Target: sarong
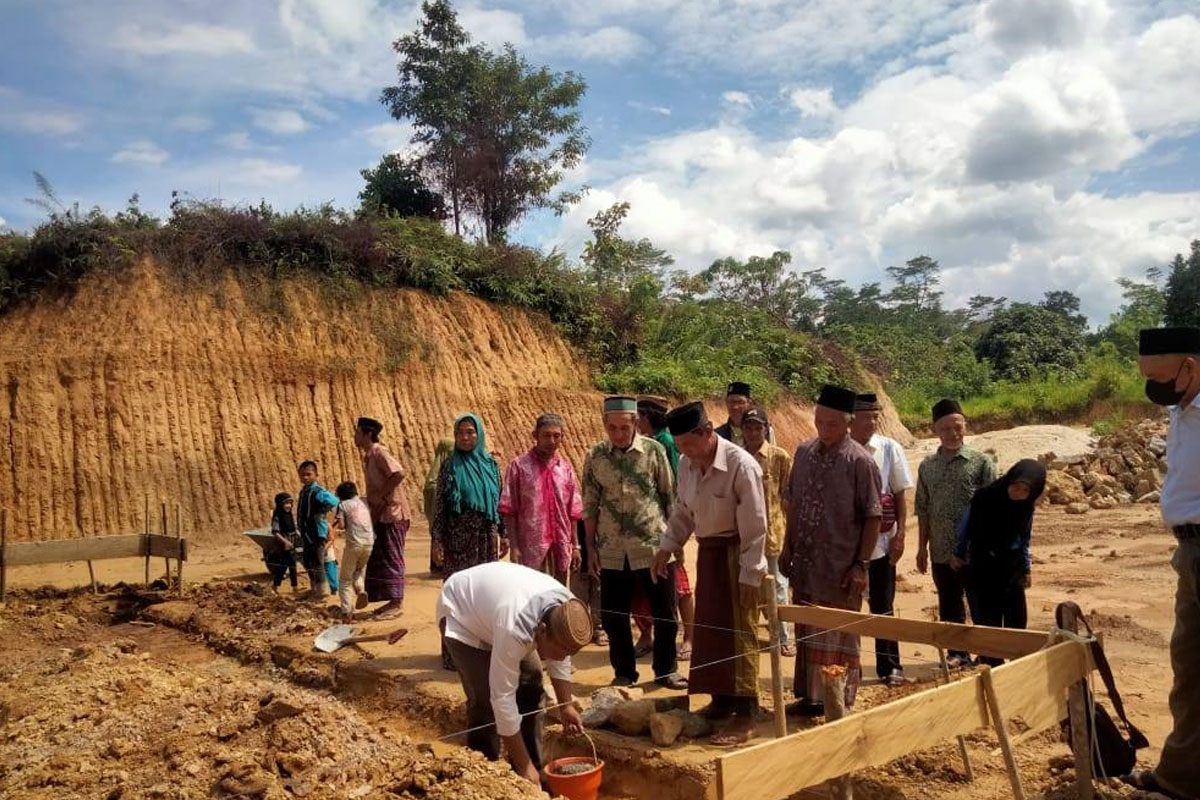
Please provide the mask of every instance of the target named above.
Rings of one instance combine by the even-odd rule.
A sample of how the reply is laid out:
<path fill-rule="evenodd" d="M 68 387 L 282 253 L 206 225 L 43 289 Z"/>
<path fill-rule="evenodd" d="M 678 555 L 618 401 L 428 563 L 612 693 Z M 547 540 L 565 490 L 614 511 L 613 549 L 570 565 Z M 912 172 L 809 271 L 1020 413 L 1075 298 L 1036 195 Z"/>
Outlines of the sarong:
<path fill-rule="evenodd" d="M 404 552 L 406 537 L 410 524 L 407 519 L 396 523 L 374 523 L 375 540 L 367 564 L 365 581 L 369 602 L 403 600 L 405 591 L 405 561 Z"/>
<path fill-rule="evenodd" d="M 759 657 L 755 626 L 757 610 L 743 607 L 739 599 L 739 564 L 740 538 L 735 535 L 697 538 L 699 546 L 695 595 L 696 605 L 695 629 L 689 683 L 689 694 L 708 694 L 717 697 L 757 697 Z"/>
<path fill-rule="evenodd" d="M 857 689 L 861 681 L 860 638 L 857 634 L 825 629 L 797 623 L 795 627 L 797 650 L 794 685 L 794 696 L 820 705 L 823 701 L 823 686 L 821 666 L 840 665 L 847 668 L 845 699 L 847 707 L 851 707 L 855 701 Z M 861 610 L 862 598 L 859 594 L 857 604 L 847 602 L 844 598 L 838 601 L 827 599 L 820 601 L 797 591 L 794 595 L 795 605 L 818 605 L 855 611 Z"/>

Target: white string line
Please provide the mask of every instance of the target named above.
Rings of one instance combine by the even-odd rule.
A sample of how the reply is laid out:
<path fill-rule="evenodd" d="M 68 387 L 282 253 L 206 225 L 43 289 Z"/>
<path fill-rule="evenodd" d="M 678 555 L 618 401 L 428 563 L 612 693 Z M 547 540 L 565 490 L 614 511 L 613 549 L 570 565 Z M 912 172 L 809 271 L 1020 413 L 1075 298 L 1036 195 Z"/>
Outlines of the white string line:
<path fill-rule="evenodd" d="M 755 654 L 760 654 L 770 650 L 776 646 L 772 644 L 746 653 L 733 656 L 698 665 L 693 665 L 692 669 L 700 669 Z M 494 727 L 495 721 L 458 731 L 438 737 L 430 741 L 442 741 L 476 731 Z M 570 701 L 541 707 L 533 710 L 518 714 L 518 718 L 522 718 L 561 708 L 576 703 L 573 697 Z M 865 620 L 855 620 L 834 628 L 823 629 L 802 639 L 796 639 L 797 643 L 829 633 L 835 632 L 859 624 Z M 633 688 L 656 683 L 657 679 L 650 679 L 624 688 Z"/>

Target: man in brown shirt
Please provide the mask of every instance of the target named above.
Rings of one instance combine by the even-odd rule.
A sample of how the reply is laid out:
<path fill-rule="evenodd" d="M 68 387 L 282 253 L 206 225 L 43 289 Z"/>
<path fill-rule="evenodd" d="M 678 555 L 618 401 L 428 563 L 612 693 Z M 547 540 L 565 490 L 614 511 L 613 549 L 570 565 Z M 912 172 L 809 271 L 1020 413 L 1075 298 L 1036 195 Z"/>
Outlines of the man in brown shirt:
<path fill-rule="evenodd" d="M 405 569 L 404 548 L 410 524 L 410 509 L 403 485 L 405 471 L 399 461 L 378 441 L 383 425 L 374 419 L 362 417 L 357 421 L 354 435 L 356 447 L 362 452 L 367 494 L 365 498 L 371 513 L 375 540 L 367 566 L 366 576 L 367 602 L 387 601 L 373 613 L 378 619 L 390 619 L 399 615 L 402 608 L 405 586 Z"/>
<path fill-rule="evenodd" d="M 787 530 L 780 567 L 789 570 L 795 603 L 860 611 L 867 583 L 868 566 L 877 542 L 881 519 L 880 474 L 870 453 L 848 435 L 855 406 L 856 392 L 828 385 L 822 389 L 814 415 L 818 437 L 798 447 L 793 462 Z M 823 714 L 821 666 L 840 665 L 847 668 L 846 705 L 852 707 L 861 677 L 859 635 L 796 625 L 798 649 L 794 691 L 797 701 L 791 710 L 804 715 Z"/>

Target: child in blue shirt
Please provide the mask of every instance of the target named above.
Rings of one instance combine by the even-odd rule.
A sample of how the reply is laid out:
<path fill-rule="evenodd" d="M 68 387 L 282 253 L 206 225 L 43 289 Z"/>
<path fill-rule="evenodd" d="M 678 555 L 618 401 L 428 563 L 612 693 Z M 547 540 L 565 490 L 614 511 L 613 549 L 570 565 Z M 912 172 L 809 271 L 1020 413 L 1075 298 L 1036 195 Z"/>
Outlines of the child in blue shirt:
<path fill-rule="evenodd" d="M 310 581 L 310 599 L 322 600 L 330 594 L 326 560 L 326 548 L 329 538 L 329 525 L 326 516 L 338 503 L 337 497 L 318 483 L 318 468 L 316 462 L 309 460 L 301 463 L 297 469 L 302 486 L 297 499 L 296 521 L 303 543 L 303 563 Z"/>

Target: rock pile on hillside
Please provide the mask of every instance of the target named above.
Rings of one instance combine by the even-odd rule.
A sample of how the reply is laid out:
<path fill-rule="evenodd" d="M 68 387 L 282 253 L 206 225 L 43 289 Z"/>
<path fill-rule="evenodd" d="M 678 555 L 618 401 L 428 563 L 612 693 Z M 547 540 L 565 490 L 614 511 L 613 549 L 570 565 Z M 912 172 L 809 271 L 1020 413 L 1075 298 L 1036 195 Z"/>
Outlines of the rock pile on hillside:
<path fill-rule="evenodd" d="M 1044 502 L 1066 506 L 1067 513 L 1085 513 L 1091 509 L 1104 510 L 1131 503 L 1157 503 L 1166 470 L 1166 427 L 1164 421 L 1144 420 L 1101 438 L 1091 453 L 1079 456 L 1059 458 L 1053 451 L 1039 458 L 1048 467 L 1047 489 L 1043 497 Z"/>

